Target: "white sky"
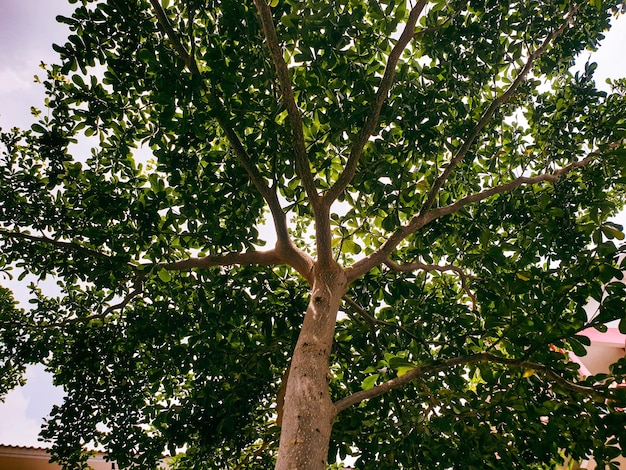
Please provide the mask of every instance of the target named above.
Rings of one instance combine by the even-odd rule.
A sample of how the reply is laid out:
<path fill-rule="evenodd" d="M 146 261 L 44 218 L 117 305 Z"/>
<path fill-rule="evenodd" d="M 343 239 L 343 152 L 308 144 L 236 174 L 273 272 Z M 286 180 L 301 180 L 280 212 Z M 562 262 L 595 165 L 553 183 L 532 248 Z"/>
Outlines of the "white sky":
<path fill-rule="evenodd" d="M 13 126 L 28 127 L 32 121 L 30 106 L 43 107 L 43 87 L 34 83 L 33 76 L 37 74 L 44 77 L 44 72 L 38 67 L 41 61 L 48 63 L 56 62 L 56 55 L 51 47 L 52 42 L 63 43 L 67 33 L 66 27 L 55 22 L 56 14 L 70 15 L 74 8 L 64 0 L 0 0 L 0 127 L 6 130 Z M 52 386 L 50 377 L 41 366 L 29 368 L 27 375 L 28 384 L 9 393 L 4 404 L 0 404 L 0 444 L 30 446 L 40 446 L 37 437 L 43 417 L 47 415 L 54 403 L 61 403 L 62 392 Z M 600 50 L 591 58 L 599 64 L 595 75 L 597 82 L 601 87 L 607 77 L 617 78 L 626 76 L 626 55 L 623 48 L 626 43 L 626 16 L 621 16 L 607 36 Z M 620 223 L 626 223 L 626 217 L 620 217 Z M 587 55 L 582 58 L 584 63 Z"/>
<path fill-rule="evenodd" d="M 63 43 L 68 33 L 65 25 L 56 24 L 55 18 L 58 14 L 69 15 L 75 8 L 65 0 L 0 0 L 0 127 L 7 130 L 14 126 L 28 128 L 33 121 L 29 110 L 32 105 L 43 109 L 43 87 L 34 83 L 33 76 L 37 74 L 44 78 L 45 74 L 39 67 L 40 62 L 52 63 L 57 61 L 57 56 L 50 45 L 54 42 Z M 26 376 L 28 384 L 9 393 L 4 403 L 0 405 L 0 444 L 11 445 L 38 446 L 37 436 L 44 416 L 47 416 L 54 403 L 60 403 L 62 399 L 62 392 L 51 385 L 51 376 L 44 371 L 42 365 L 29 368 Z"/>

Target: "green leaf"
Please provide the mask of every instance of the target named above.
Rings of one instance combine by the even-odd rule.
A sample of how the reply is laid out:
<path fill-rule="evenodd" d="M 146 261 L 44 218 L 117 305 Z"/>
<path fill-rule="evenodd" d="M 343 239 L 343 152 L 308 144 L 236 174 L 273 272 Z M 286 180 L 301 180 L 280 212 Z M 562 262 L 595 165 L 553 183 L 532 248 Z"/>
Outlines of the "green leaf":
<path fill-rule="evenodd" d="M 587 350 L 582 342 L 581 343 L 580 339 L 584 338 L 580 336 L 576 336 L 576 338 L 571 338 L 569 341 L 569 345 L 571 349 L 571 350 L 575 355 L 579 357 L 583 357 L 587 355 Z"/>
<path fill-rule="evenodd" d="M 616 238 L 619 240 L 623 240 L 625 236 L 623 231 L 617 229 L 613 227 L 606 225 L 602 225 L 601 229 L 605 236 L 610 239 Z"/>
<path fill-rule="evenodd" d="M 379 374 L 372 374 L 364 379 L 360 387 L 364 390 L 368 390 L 374 387 L 376 383 L 380 376 Z"/>
<path fill-rule="evenodd" d="M 352 254 L 359 254 L 361 251 L 361 247 L 350 239 L 347 239 L 343 241 L 343 245 L 342 245 L 345 252 Z"/>
<path fill-rule="evenodd" d="M 39 124 L 35 123 L 31 125 L 31 128 L 32 130 L 37 133 L 43 134 L 47 132 L 45 128 Z"/>
<path fill-rule="evenodd" d="M 170 281 L 171 279 L 171 274 L 168 270 L 164 269 L 159 269 L 157 274 L 161 281 L 165 282 L 166 283 Z"/>
<path fill-rule="evenodd" d="M 397 376 L 400 377 L 413 370 L 417 367 L 416 366 L 409 364 L 408 365 L 404 365 L 397 367 Z"/>

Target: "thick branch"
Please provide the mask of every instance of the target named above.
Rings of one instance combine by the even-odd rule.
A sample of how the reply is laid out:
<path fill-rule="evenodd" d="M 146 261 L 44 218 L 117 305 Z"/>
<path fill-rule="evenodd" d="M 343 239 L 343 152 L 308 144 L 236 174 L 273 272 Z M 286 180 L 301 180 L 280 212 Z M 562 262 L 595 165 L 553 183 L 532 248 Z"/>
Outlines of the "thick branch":
<path fill-rule="evenodd" d="M 434 209 L 424 214 L 420 213 L 414 217 L 405 225 L 391 235 L 389 239 L 374 252 L 345 269 L 350 282 L 356 279 L 373 267 L 385 262 L 401 241 L 434 220 L 457 212 L 467 205 L 484 200 L 495 195 L 509 192 L 523 185 L 532 185 L 547 181 L 554 182 L 574 169 L 584 167 L 590 164 L 599 153 L 595 152 L 580 161 L 576 161 L 551 173 L 538 175 L 531 177 L 520 177 L 505 184 L 488 189 L 465 197 L 449 205 Z"/>
<path fill-rule="evenodd" d="M 409 17 L 401 35 L 389 56 L 384 73 L 364 125 L 353 144 L 344 170 L 336 182 L 323 196 L 332 203 L 345 189 L 354 177 L 363 150 L 369 139 L 378 127 L 381 109 L 392 85 L 397 65 L 402 53 L 414 36 L 417 22 L 428 0 L 419 0 L 410 12 Z"/>
<path fill-rule="evenodd" d="M 287 111 L 293 140 L 293 147 L 295 155 L 296 166 L 304 188 L 314 208 L 319 197 L 316 190 L 306 150 L 301 112 L 295 100 L 288 68 L 283 57 L 283 52 L 279 44 L 270 7 L 266 0 L 253 0 L 259 14 L 265 38 L 277 75 L 280 86 L 283 103 Z"/>
<path fill-rule="evenodd" d="M 506 91 L 501 95 L 494 99 L 483 113 L 467 138 L 461 146 L 456 152 L 447 166 L 441 174 L 433 183 L 420 213 L 428 212 L 432 207 L 440 190 L 448 179 L 451 174 L 458 165 L 465 157 L 478 136 L 489 122 L 497 110 L 511 99 L 530 72 L 536 60 L 544 54 L 555 39 L 562 35 L 573 19 L 573 17 L 579 8 L 576 4 L 570 8 L 562 25 L 546 37 L 541 45 L 534 51 L 529 56 L 521 70 Z"/>
<path fill-rule="evenodd" d="M 318 268 L 323 269 L 329 268 L 333 262 L 331 242 L 330 217 L 329 213 L 330 205 L 324 202 L 320 203 L 320 199 L 316 189 L 307 154 L 302 121 L 301 112 L 296 102 L 287 65 L 283 57 L 283 52 L 279 44 L 271 10 L 266 0 L 254 0 L 261 22 L 267 46 L 274 64 L 280 86 L 283 103 L 287 111 L 290 124 L 297 170 L 315 215 L 315 225 L 318 264 Z"/>
<path fill-rule="evenodd" d="M 542 44 L 531 54 L 513 82 L 503 94 L 491 102 L 463 144 L 457 151 L 446 168 L 436 180 L 426 196 L 426 200 L 419 213 L 409 223 L 398 230 L 375 252 L 356 263 L 347 270 L 349 280 L 354 280 L 374 266 L 378 265 L 385 261 L 402 240 L 436 218 L 446 214 L 439 214 L 438 209 L 431 211 L 433 205 L 437 195 L 455 168 L 464 158 L 478 136 L 488 123 L 498 108 L 510 100 L 531 70 L 536 60 L 547 51 L 550 44 L 565 31 L 579 7 L 575 6 L 570 9 L 562 25 L 546 37 Z M 516 180 L 509 185 L 513 185 L 508 189 L 503 188 L 501 192 L 512 189 L 522 184 L 532 184 L 520 180 Z M 465 201 L 469 204 L 475 195 L 458 201 Z M 451 206 L 447 206 L 450 214 L 454 211 Z M 467 204 L 462 204 L 457 210 Z M 485 198 L 477 198 L 481 200 Z"/>
<path fill-rule="evenodd" d="M 332 243 L 333 238 L 331 229 L 330 208 L 323 199 L 317 209 L 315 215 L 315 232 L 317 256 L 317 267 L 322 270 L 330 269 L 335 263 L 333 254 Z"/>
<path fill-rule="evenodd" d="M 467 205 L 484 200 L 495 195 L 509 192 L 523 185 L 533 185 L 548 181 L 549 182 L 555 182 L 562 176 L 568 173 L 574 169 L 584 167 L 590 164 L 595 159 L 595 153 L 581 160 L 573 162 L 570 164 L 549 174 L 543 174 L 530 177 L 520 177 L 508 183 L 498 186 L 464 197 L 456 202 L 430 211 L 422 219 L 421 226 L 425 225 L 438 218 L 455 213 Z"/>
<path fill-rule="evenodd" d="M 204 269 L 219 266 L 246 265 L 274 265 L 283 263 L 285 261 L 278 254 L 275 249 L 264 251 L 250 251 L 242 253 L 234 252 L 230 253 L 210 255 L 200 258 L 192 257 L 182 260 L 169 263 L 160 264 L 161 268 L 172 271 L 187 271 L 193 269 Z"/>
<path fill-rule="evenodd" d="M 193 269 L 205 269 L 218 266 L 247 265 L 264 265 L 266 266 L 284 264 L 288 264 L 294 267 L 307 281 L 311 281 L 311 271 L 313 264 L 313 260 L 298 250 L 294 247 L 288 247 L 282 251 L 275 249 L 264 251 L 250 251 L 242 253 L 230 253 L 214 255 L 210 255 L 200 258 L 191 257 L 187 259 L 159 265 L 161 268 L 172 271 L 187 271 Z"/>
<path fill-rule="evenodd" d="M 557 384 L 568 391 L 604 400 L 611 398 L 610 394 L 596 388 L 575 383 L 563 377 L 546 365 L 520 359 L 506 358 L 484 352 L 468 356 L 447 359 L 425 366 L 418 366 L 404 375 L 390 380 L 368 390 L 362 390 L 335 402 L 337 413 L 363 401 L 382 395 L 392 390 L 400 388 L 427 375 L 458 366 L 466 366 L 477 363 L 487 362 L 504 365 L 513 368 L 532 370 Z"/>
<path fill-rule="evenodd" d="M 406 237 L 415 232 L 428 223 L 443 214 L 431 210 L 437 195 L 455 168 L 464 158 L 478 136 L 488 123 L 498 108 L 510 100 L 514 95 L 517 89 L 531 70 L 533 65 L 538 58 L 547 51 L 550 44 L 565 31 L 579 7 L 575 6 L 570 9 L 561 27 L 549 34 L 538 48 L 531 54 L 513 82 L 505 92 L 491 103 L 483 113 L 481 117 L 462 146 L 457 150 L 449 164 L 436 180 L 426 196 L 426 200 L 420 211 L 407 225 L 403 226 L 391 235 L 387 241 L 375 252 L 357 262 L 346 270 L 349 282 L 359 277 L 373 267 L 383 263 Z M 528 183 L 521 182 L 515 187 Z M 475 196 L 470 196 L 461 201 L 466 200 Z M 449 213 L 455 212 L 452 209 Z"/>
<path fill-rule="evenodd" d="M 226 110 L 217 96 L 204 80 L 194 57 L 190 55 L 171 25 L 168 18 L 158 0 L 150 0 L 157 19 L 157 24 L 163 33 L 169 40 L 173 48 L 186 65 L 191 73 L 201 79 L 201 83 L 205 89 L 210 108 L 214 111 L 217 122 L 224 133 L 230 145 L 238 159 L 246 171 L 252 182 L 268 205 L 272 214 L 278 240 L 285 245 L 289 243 L 289 237 L 285 214 L 281 207 L 275 191 L 271 189 L 252 161 L 231 123 Z"/>
<path fill-rule="evenodd" d="M 443 265 L 425 264 L 418 261 L 404 264 L 399 264 L 389 259 L 384 262 L 388 267 L 394 271 L 400 272 L 421 271 L 429 272 L 434 271 L 442 272 L 453 271 L 459 276 L 463 289 L 472 302 L 472 308 L 475 309 L 476 305 L 476 296 L 472 293 L 467 284 L 470 278 L 462 269 L 457 266 L 451 265 Z"/>

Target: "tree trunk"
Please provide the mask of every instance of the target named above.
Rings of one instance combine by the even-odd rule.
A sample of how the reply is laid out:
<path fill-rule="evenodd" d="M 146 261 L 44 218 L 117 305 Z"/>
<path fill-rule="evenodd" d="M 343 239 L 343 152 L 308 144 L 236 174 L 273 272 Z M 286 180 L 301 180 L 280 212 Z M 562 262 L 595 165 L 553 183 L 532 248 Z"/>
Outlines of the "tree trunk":
<path fill-rule="evenodd" d="M 347 281 L 344 272 L 338 265 L 334 264 L 326 270 L 317 273 L 319 268 L 315 266 L 313 288 L 300 335 L 293 355 L 285 394 L 280 442 L 276 470 L 325 470 L 331 431 L 336 412 L 329 393 L 327 378 L 330 354 L 332 345 L 337 314 L 341 300 L 347 288 Z"/>

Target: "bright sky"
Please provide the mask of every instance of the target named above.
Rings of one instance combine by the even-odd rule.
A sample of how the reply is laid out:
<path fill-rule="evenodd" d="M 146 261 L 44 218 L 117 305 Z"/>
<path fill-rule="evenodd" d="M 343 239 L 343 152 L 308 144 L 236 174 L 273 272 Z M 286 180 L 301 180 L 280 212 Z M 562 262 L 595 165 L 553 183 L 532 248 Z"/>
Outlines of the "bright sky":
<path fill-rule="evenodd" d="M 66 0 L 0 0 L 0 97 L 0 126 L 6 130 L 13 126 L 28 127 L 32 121 L 30 106 L 43 107 L 43 87 L 34 83 L 33 76 L 37 74 L 44 76 L 43 71 L 38 67 L 40 62 L 52 63 L 56 61 L 56 55 L 51 47 L 52 42 L 63 43 L 68 31 L 64 25 L 55 24 L 56 14 L 70 15 L 74 6 L 68 4 Z M 63 394 L 52 386 L 50 376 L 39 366 L 30 368 L 27 374 L 28 384 L 9 393 L 4 404 L 0 404 L 0 444 L 30 446 L 38 446 L 37 436 L 43 417 L 47 415 L 54 403 L 60 403 Z M 595 75 L 598 83 L 602 85 L 607 77 L 615 78 L 626 77 L 626 57 L 623 52 L 626 41 L 626 14 L 618 20 L 615 27 L 608 33 L 601 48 L 592 58 L 599 65 Z M 626 217 L 620 217 L 621 223 L 626 224 Z M 582 58 L 584 63 L 587 55 Z"/>
<path fill-rule="evenodd" d="M 43 107 L 43 87 L 34 83 L 33 76 L 38 74 L 42 77 L 46 75 L 39 67 L 40 62 L 52 63 L 57 61 L 57 56 L 50 46 L 54 42 L 63 43 L 68 33 L 66 27 L 55 22 L 55 17 L 60 14 L 69 16 L 75 7 L 64 0 L 0 0 L 0 84 L 0 127 L 7 130 L 14 126 L 29 127 L 32 120 L 30 106 Z M 62 399 L 62 391 L 52 386 L 50 375 L 45 372 L 41 366 L 30 367 L 26 375 L 27 385 L 11 392 L 7 396 L 4 404 L 0 404 L 0 444 L 13 445 L 38 446 L 37 436 L 44 416 L 47 416 L 54 403 L 60 403 Z M 0 278 L 0 283 L 6 281 Z"/>

